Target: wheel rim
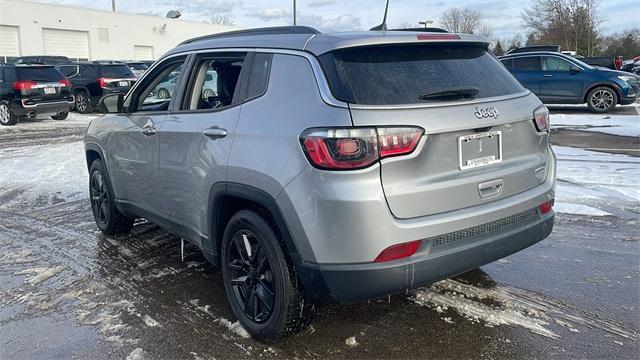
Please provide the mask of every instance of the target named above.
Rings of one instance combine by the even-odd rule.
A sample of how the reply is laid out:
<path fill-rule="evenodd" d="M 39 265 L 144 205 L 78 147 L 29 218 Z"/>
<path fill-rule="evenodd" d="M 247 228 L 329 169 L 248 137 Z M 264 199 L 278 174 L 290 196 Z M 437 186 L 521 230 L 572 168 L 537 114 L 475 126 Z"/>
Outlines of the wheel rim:
<path fill-rule="evenodd" d="M 92 210 L 97 221 L 101 224 L 106 224 L 109 219 L 109 201 L 105 183 L 101 172 L 96 170 L 92 173 L 90 186 Z"/>
<path fill-rule="evenodd" d="M 597 109 L 605 110 L 611 107 L 614 101 L 614 97 L 612 93 L 606 90 L 598 90 L 592 94 L 590 101 L 592 106 Z"/>
<path fill-rule="evenodd" d="M 205 89 L 203 94 L 205 98 L 211 97 L 215 95 L 214 94 L 213 90 L 207 89 Z"/>
<path fill-rule="evenodd" d="M 167 99 L 171 96 L 170 95 L 168 91 L 169 90 L 164 89 L 160 89 L 158 92 L 158 97 L 162 99 Z"/>
<path fill-rule="evenodd" d="M 5 124 L 9 122 L 10 118 L 10 112 L 8 106 L 4 104 L 1 104 L 0 107 L 0 122 L 4 123 Z"/>
<path fill-rule="evenodd" d="M 253 233 L 244 230 L 236 233 L 229 244 L 227 264 L 230 270 L 229 277 L 235 300 L 247 318 L 255 322 L 260 323 L 267 321 L 272 314 L 275 302 L 275 281 L 270 263 L 265 250 Z"/>
<path fill-rule="evenodd" d="M 87 98 L 83 95 L 81 94 L 77 94 L 76 97 L 76 106 L 78 110 L 82 112 L 86 111 L 86 110 L 88 106 L 87 102 Z"/>

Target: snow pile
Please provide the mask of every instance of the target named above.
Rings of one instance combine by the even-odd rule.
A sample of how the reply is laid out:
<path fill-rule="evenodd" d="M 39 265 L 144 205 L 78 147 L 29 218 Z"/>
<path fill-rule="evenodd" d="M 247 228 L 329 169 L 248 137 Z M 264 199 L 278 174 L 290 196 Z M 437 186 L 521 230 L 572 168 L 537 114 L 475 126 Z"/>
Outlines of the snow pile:
<path fill-rule="evenodd" d="M 640 115 L 617 115 L 613 116 L 609 115 L 559 114 L 552 113 L 550 116 L 551 129 L 567 129 L 583 131 L 598 132 L 606 133 L 615 135 L 635 137 L 640 137 Z"/>
<path fill-rule="evenodd" d="M 51 278 L 67 268 L 63 266 L 55 266 L 53 267 L 43 267 L 31 268 L 15 272 L 14 275 L 28 275 L 26 282 L 33 286 L 37 285 Z"/>
<path fill-rule="evenodd" d="M 597 216 L 609 215 L 609 212 L 599 208 L 605 206 L 617 208 L 625 204 L 636 206 L 640 203 L 640 158 L 625 155 L 602 153 L 569 147 L 553 146 L 554 151 L 558 159 L 557 175 L 556 202 L 555 209 L 559 212 Z"/>
<path fill-rule="evenodd" d="M 35 200 L 44 199 L 51 204 L 63 201 L 70 201 L 88 198 L 88 173 L 84 156 L 84 149 L 82 141 L 57 145 L 42 145 L 0 149 L 0 197 L 8 197 L 8 201 L 3 202 L 0 206 L 8 206 L 14 203 L 20 203 L 31 202 Z M 15 197 L 9 197 L 10 193 L 21 193 Z"/>
<path fill-rule="evenodd" d="M 350 337 L 345 340 L 345 344 L 352 347 L 358 346 L 359 344 L 354 336 Z"/>

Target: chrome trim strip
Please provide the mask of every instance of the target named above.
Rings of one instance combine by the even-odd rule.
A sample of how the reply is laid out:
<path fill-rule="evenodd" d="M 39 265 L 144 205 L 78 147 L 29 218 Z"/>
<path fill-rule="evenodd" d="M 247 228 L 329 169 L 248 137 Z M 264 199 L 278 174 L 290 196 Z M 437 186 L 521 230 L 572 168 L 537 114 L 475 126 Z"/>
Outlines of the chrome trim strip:
<path fill-rule="evenodd" d="M 406 109 L 432 108 L 437 107 L 445 107 L 469 105 L 474 104 L 491 102 L 509 100 L 528 96 L 531 92 L 525 89 L 524 91 L 517 93 L 493 97 L 469 100 L 465 101 L 444 102 L 436 103 L 429 103 L 425 104 L 419 103 L 415 104 L 393 105 L 369 105 L 351 104 L 349 105 L 351 109 L 371 110 L 383 110 Z"/>
<path fill-rule="evenodd" d="M 22 99 L 21 102 L 23 107 L 26 108 L 36 108 L 40 106 L 54 105 L 61 104 L 73 104 L 74 102 L 74 100 L 70 101 L 62 101 L 48 102 L 38 103 L 30 105 L 25 104 L 26 99 Z"/>

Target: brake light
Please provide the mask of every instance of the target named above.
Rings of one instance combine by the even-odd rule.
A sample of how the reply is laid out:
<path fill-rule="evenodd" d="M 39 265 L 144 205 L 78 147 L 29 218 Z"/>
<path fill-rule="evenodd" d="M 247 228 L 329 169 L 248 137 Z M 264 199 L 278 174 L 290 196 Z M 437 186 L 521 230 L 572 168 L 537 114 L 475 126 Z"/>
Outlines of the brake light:
<path fill-rule="evenodd" d="M 441 34 L 421 34 L 417 35 L 417 39 L 420 40 L 450 40 L 459 39 L 461 38 L 457 35 L 453 34 L 443 34 L 439 33 Z"/>
<path fill-rule="evenodd" d="M 412 127 L 405 127 L 401 128 L 337 128 L 309 129 L 301 135 L 300 140 L 304 151 L 312 165 L 321 169 L 336 170 L 353 170 L 368 167 L 380 159 L 392 156 L 409 154 L 415 149 L 424 131 L 422 128 Z"/>
<path fill-rule="evenodd" d="M 545 105 L 543 105 L 534 110 L 533 116 L 534 114 L 534 122 L 536 127 L 539 132 L 548 131 L 549 129 L 549 112 Z"/>
<path fill-rule="evenodd" d="M 387 248 L 380 253 L 373 262 L 386 262 L 400 259 L 404 258 L 409 257 L 416 253 L 419 248 L 421 244 L 421 240 L 418 240 L 410 242 L 394 245 Z"/>
<path fill-rule="evenodd" d="M 59 83 L 64 87 L 70 87 L 71 85 L 70 86 L 70 81 L 67 79 L 61 79 L 63 80 L 59 80 Z"/>
<path fill-rule="evenodd" d="M 539 204 L 539 209 L 542 214 L 546 214 L 550 212 L 552 210 L 554 203 L 554 199 L 552 199 L 550 200 L 545 202 L 540 205 Z"/>
<path fill-rule="evenodd" d="M 100 87 L 103 88 L 107 88 L 112 80 L 113 79 L 101 77 L 96 79 Z"/>
<path fill-rule="evenodd" d="M 36 87 L 37 83 L 36 82 L 27 80 L 28 81 L 17 81 L 13 83 L 13 86 L 14 90 L 20 91 L 24 91 L 32 89 Z"/>

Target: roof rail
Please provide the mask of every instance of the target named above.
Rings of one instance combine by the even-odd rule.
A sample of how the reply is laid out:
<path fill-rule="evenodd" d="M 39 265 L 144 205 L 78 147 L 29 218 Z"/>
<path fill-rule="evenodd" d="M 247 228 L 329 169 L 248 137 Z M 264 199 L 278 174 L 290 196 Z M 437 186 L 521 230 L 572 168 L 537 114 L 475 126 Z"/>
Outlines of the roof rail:
<path fill-rule="evenodd" d="M 306 26 L 281 26 L 277 27 L 269 27 L 240 30 L 218 33 L 197 37 L 183 41 L 180 45 L 191 43 L 197 41 L 212 39 L 226 38 L 243 36 L 262 35 L 294 34 L 321 34 L 318 30 L 314 28 Z"/>

